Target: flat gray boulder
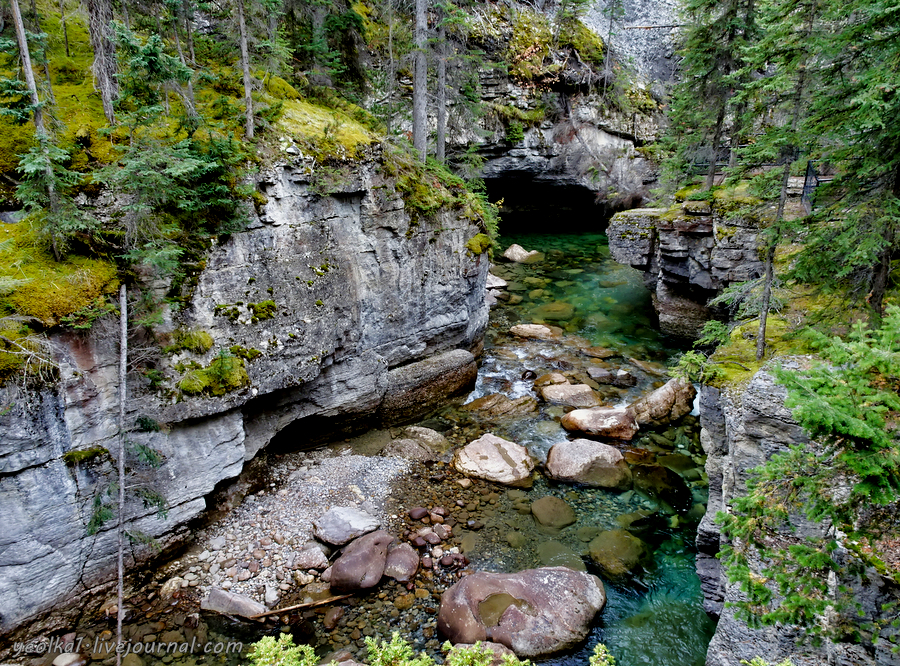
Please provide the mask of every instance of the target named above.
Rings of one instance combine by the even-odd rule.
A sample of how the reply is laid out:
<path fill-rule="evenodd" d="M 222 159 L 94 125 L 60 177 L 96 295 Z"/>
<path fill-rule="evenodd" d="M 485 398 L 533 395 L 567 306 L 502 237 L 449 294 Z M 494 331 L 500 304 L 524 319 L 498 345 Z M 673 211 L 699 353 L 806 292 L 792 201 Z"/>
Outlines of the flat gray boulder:
<path fill-rule="evenodd" d="M 524 446 L 487 433 L 464 447 L 457 452 L 453 462 L 455 469 L 463 474 L 515 487 L 531 487 L 533 482 L 532 473 L 535 465 Z"/>
<path fill-rule="evenodd" d="M 344 545 L 356 538 L 377 529 L 380 525 L 378 519 L 363 511 L 350 507 L 334 507 L 314 521 L 315 534 L 318 539 L 334 545 Z"/>
<path fill-rule="evenodd" d="M 464 577 L 443 594 L 438 617 L 438 627 L 453 644 L 492 641 L 509 647 L 519 657 L 537 658 L 549 655 L 575 646 L 586 638 L 596 615 L 604 606 L 606 599 L 602 582 L 595 576 L 563 567 L 546 567 L 508 574 L 478 572 Z"/>
<path fill-rule="evenodd" d="M 562 336 L 562 330 L 557 327 L 552 327 L 539 324 L 521 324 L 510 327 L 510 333 L 519 337 L 526 338 L 548 340 L 559 340 Z"/>
<path fill-rule="evenodd" d="M 632 483 L 632 474 L 621 452 L 611 445 L 587 439 L 578 439 L 555 444 L 549 451 L 546 469 L 549 477 L 559 481 L 584 484 L 589 486 L 623 490 L 630 488 Z"/>
<path fill-rule="evenodd" d="M 264 613 L 268 610 L 265 605 L 245 595 L 230 592 L 213 586 L 206 597 L 201 600 L 201 609 L 228 615 L 234 615 L 249 618 Z"/>

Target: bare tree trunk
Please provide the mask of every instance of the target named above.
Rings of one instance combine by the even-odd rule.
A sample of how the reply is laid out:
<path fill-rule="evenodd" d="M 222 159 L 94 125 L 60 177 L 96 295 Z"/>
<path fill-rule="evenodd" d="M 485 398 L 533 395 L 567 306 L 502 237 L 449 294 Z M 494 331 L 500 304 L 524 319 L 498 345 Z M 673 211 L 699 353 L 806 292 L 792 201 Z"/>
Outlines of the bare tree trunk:
<path fill-rule="evenodd" d="M 196 117 L 197 115 L 194 93 L 191 79 L 189 79 L 184 88 L 183 100 L 186 108 L 187 115 L 191 117 Z M 173 25 L 176 48 L 181 64 L 187 67 L 187 65 L 181 45 L 179 33 L 179 17 L 177 11 L 173 19 Z"/>
<path fill-rule="evenodd" d="M 240 38 L 241 60 L 243 75 L 243 85 L 244 89 L 246 118 L 245 133 L 247 139 L 254 139 L 254 122 L 250 68 L 247 31 L 244 12 L 244 0 L 236 0 L 235 4 L 238 12 Z"/>
<path fill-rule="evenodd" d="M 711 148 L 710 164 L 705 183 L 705 189 L 708 190 L 714 186 L 717 167 L 717 155 L 723 127 L 727 103 L 727 96 L 722 99 L 718 113 Z"/>
<path fill-rule="evenodd" d="M 118 478 L 117 569 L 117 644 L 121 645 L 123 641 L 122 627 L 124 618 L 124 547 L 125 477 L 125 406 L 127 395 L 126 377 L 128 344 L 127 339 L 127 292 L 126 285 L 122 283 L 119 289 L 120 329 L 119 395 L 119 413 Z M 116 654 L 116 666 L 121 666 L 122 653 L 117 649 Z"/>
<path fill-rule="evenodd" d="M 183 0 L 182 6 L 184 25 L 185 23 L 186 37 L 190 57 L 191 64 L 196 64 L 196 59 L 193 36 L 193 8 L 191 0 Z"/>
<path fill-rule="evenodd" d="M 55 96 L 53 92 L 49 63 L 46 51 L 40 52 L 40 59 L 41 65 L 44 71 L 46 82 L 48 99 L 51 105 L 56 105 Z M 33 27 L 34 34 L 39 34 L 43 32 L 40 23 L 39 16 L 35 0 L 31 0 L 30 7 L 32 13 Z"/>
<path fill-rule="evenodd" d="M 415 64 L 413 94 L 413 142 L 415 151 L 423 162 L 427 159 L 427 14 L 427 0 L 415 0 L 415 30 L 414 34 L 415 46 Z"/>
<path fill-rule="evenodd" d="M 11 0 L 11 5 L 16 32 L 26 83 L 29 89 L 33 109 L 33 117 L 38 139 L 43 151 L 46 162 L 45 171 L 48 199 L 51 212 L 56 213 L 59 208 L 58 198 L 55 186 L 55 177 L 49 155 L 48 149 L 49 137 L 46 130 L 43 114 L 34 76 L 27 39 L 18 0 Z M 51 245 L 54 257 L 58 261 L 62 258 L 55 229 L 51 229 Z"/>
<path fill-rule="evenodd" d="M 94 53 L 93 69 L 95 84 L 100 93 L 104 111 L 107 121 L 111 124 L 115 124 L 115 115 L 113 102 L 118 96 L 118 83 L 116 77 L 116 71 L 115 44 L 111 35 L 112 12 L 110 0 L 86 0 L 89 18 L 89 29 L 91 42 Z"/>
<path fill-rule="evenodd" d="M 59 8 L 61 17 L 61 25 L 63 32 L 66 55 L 66 57 L 70 57 L 70 51 L 67 30 L 65 12 L 64 0 L 60 0 L 59 4 Z"/>
<path fill-rule="evenodd" d="M 437 106 L 436 113 L 437 117 L 436 146 L 435 152 L 437 161 L 445 163 L 445 153 L 447 118 L 447 47 L 445 26 L 443 25 L 444 17 L 442 12 L 439 21 L 437 36 Z"/>

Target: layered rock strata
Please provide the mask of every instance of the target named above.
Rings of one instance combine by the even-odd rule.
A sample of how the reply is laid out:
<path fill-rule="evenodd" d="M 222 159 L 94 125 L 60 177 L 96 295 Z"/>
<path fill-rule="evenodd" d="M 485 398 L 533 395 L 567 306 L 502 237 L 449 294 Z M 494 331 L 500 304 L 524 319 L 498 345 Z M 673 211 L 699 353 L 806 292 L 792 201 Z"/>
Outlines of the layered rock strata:
<path fill-rule="evenodd" d="M 686 202 L 672 209 L 650 208 L 625 211 L 615 214 L 610 222 L 608 232 L 611 255 L 618 261 L 642 271 L 648 286 L 653 292 L 653 299 L 662 331 L 678 336 L 696 338 L 702 325 L 712 316 L 706 306 L 708 300 L 730 285 L 760 276 L 764 269 L 758 255 L 758 221 L 741 217 L 726 217 L 704 202 Z"/>
<path fill-rule="evenodd" d="M 130 440 L 159 451 L 162 467 L 144 472 L 148 484 L 166 500 L 167 514 L 163 519 L 136 499 L 128 503 L 129 529 L 142 532 L 164 548 L 186 536 L 186 524 L 206 510 L 205 497 L 224 480 L 238 476 L 246 463 L 277 436 L 281 446 L 299 448 L 336 425 L 387 424 L 414 418 L 475 380 L 475 360 L 489 313 L 484 301 L 488 257 L 467 252 L 466 242 L 480 231 L 474 222 L 445 209 L 429 219 L 414 219 L 391 179 L 381 172 L 377 149 L 327 196 L 314 192 L 315 172 L 303 161 L 278 165 L 261 174 L 259 186 L 268 200 L 248 229 L 213 247 L 194 273 L 192 290 L 179 312 L 168 312 L 164 329 L 207 332 L 213 345 L 204 352 L 181 349 L 158 357 L 152 384 L 139 372 L 129 376 L 126 422 Z M 27 395 L 14 395 L 9 387 L 2 403 L 14 405 L 0 416 L 0 504 L 6 517 L 0 540 L 0 630 L 7 630 L 107 580 L 113 570 L 116 538 L 109 522 L 87 535 L 96 502 L 113 478 L 112 452 L 117 444 L 117 343 L 97 327 L 89 336 L 56 336 L 61 379 L 55 387 Z M 237 388 L 228 391 L 186 390 L 185 375 L 223 359 L 247 372 Z M 131 545 L 128 560 L 141 560 L 152 554 L 149 546 Z"/>

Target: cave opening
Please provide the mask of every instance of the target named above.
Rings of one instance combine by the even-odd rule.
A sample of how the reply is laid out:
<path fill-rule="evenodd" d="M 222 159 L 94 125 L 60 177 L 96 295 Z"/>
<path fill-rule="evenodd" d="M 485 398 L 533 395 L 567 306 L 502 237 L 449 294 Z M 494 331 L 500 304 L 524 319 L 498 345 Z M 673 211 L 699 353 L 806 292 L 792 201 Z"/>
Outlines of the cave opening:
<path fill-rule="evenodd" d="M 553 233 L 605 232 L 611 217 L 615 212 L 638 206 L 641 201 L 618 201 L 614 204 L 598 195 L 596 191 L 579 184 L 544 181 L 519 174 L 509 176 L 485 178 L 485 186 L 490 201 L 497 202 L 502 199 L 500 233 Z"/>

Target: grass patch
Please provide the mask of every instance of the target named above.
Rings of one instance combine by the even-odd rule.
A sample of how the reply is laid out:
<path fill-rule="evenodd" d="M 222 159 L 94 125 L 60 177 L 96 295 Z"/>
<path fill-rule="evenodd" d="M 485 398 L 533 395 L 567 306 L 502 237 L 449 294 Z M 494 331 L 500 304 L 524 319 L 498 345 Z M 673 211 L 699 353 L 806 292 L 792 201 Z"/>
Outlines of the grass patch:
<path fill-rule="evenodd" d="M 304 151 L 311 155 L 320 163 L 334 159 L 343 160 L 359 157 L 361 147 L 365 147 L 377 140 L 376 136 L 361 124 L 342 111 L 328 109 L 299 99 L 286 99 L 277 126 L 287 134 L 295 139 Z"/>

